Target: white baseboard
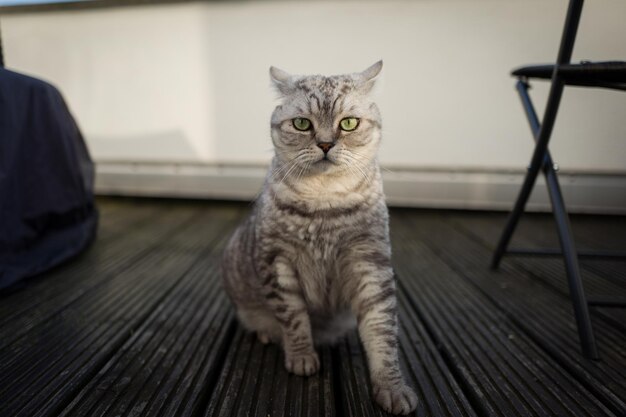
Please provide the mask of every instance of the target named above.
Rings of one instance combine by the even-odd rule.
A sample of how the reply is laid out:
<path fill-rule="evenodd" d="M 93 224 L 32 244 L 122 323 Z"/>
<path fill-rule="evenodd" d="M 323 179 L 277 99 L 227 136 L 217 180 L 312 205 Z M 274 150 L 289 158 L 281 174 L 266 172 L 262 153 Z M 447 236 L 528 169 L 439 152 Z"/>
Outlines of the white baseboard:
<path fill-rule="evenodd" d="M 253 199 L 260 190 L 266 171 L 266 166 L 115 162 L 102 162 L 97 164 L 96 193 L 102 195 L 119 195 L 249 200 Z M 442 170 L 398 169 L 383 170 L 384 184 L 388 204 L 394 206 L 491 210 L 510 210 L 517 195 L 525 172 Z M 626 174 L 559 173 L 559 179 L 569 212 L 582 213 L 626 214 Z M 527 207 L 529 211 L 548 211 L 550 207 L 545 182 L 540 177 Z"/>

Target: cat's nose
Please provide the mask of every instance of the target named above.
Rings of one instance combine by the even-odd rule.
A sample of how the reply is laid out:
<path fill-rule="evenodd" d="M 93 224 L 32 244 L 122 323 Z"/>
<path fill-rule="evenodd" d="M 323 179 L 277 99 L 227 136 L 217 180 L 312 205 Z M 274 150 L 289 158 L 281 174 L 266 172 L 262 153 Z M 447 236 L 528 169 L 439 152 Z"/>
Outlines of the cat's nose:
<path fill-rule="evenodd" d="M 327 154 L 329 151 L 334 145 L 334 143 L 330 142 L 321 142 L 316 145 L 325 153 L 323 154 Z"/>

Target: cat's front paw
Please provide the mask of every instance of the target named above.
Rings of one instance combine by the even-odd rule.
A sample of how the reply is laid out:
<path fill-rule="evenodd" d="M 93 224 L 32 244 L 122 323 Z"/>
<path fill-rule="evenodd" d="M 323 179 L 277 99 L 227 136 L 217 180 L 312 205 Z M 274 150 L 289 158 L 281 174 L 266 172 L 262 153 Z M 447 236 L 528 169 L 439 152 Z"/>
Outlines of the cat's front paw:
<path fill-rule="evenodd" d="M 405 415 L 415 410 L 418 403 L 418 399 L 412 388 L 403 384 L 388 386 L 373 385 L 373 395 L 376 402 L 387 412 L 394 414 L 398 414 Z"/>
<path fill-rule="evenodd" d="M 320 367 L 320 362 L 317 353 L 314 351 L 309 353 L 287 355 L 285 361 L 285 366 L 288 372 L 301 376 L 308 376 L 317 372 Z"/>

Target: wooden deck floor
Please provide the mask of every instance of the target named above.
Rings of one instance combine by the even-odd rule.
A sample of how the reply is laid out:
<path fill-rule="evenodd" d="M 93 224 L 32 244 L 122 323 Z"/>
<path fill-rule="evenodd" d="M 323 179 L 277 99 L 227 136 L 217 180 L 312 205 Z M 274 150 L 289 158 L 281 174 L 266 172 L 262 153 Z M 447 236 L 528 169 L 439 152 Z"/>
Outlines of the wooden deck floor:
<path fill-rule="evenodd" d="M 101 225 L 97 243 L 74 261 L 0 295 L 0 415 L 5 416 L 329 416 L 384 416 L 370 400 L 367 371 L 356 333 L 334 347 L 321 350 L 322 368 L 319 374 L 305 379 L 285 373 L 279 348 L 262 345 L 239 328 L 219 284 L 218 259 L 225 238 L 250 207 L 242 204 L 118 199 L 101 199 Z M 593 308 L 592 317 L 602 360 L 593 363 L 581 357 L 561 259 L 507 258 L 498 272 L 488 271 L 490 254 L 505 219 L 505 214 L 412 210 L 392 210 L 392 232 L 395 268 L 398 276 L 401 329 L 401 357 L 406 375 L 421 397 L 416 416 L 626 416 L 626 316 L 624 310 Z M 626 217 L 576 216 L 573 220 L 578 247 L 626 249 Z M 626 262 L 584 261 L 585 286 L 589 294 L 626 295 Z M 514 240 L 521 245 L 555 245 L 554 226 L 547 215 L 526 216 Z"/>

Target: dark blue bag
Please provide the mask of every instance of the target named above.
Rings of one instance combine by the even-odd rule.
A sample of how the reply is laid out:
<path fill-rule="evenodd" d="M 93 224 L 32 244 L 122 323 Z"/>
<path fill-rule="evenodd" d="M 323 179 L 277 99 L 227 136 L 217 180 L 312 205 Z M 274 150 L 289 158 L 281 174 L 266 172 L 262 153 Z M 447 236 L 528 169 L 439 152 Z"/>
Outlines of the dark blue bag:
<path fill-rule="evenodd" d="M 94 203 L 93 187 L 94 181 L 94 166 L 80 132 L 61 95 L 57 89 L 46 82 L 10 71 L 0 67 L 0 288 L 6 287 L 20 280 L 43 272 L 69 259 L 84 250 L 94 238 L 97 230 L 98 213 Z"/>

